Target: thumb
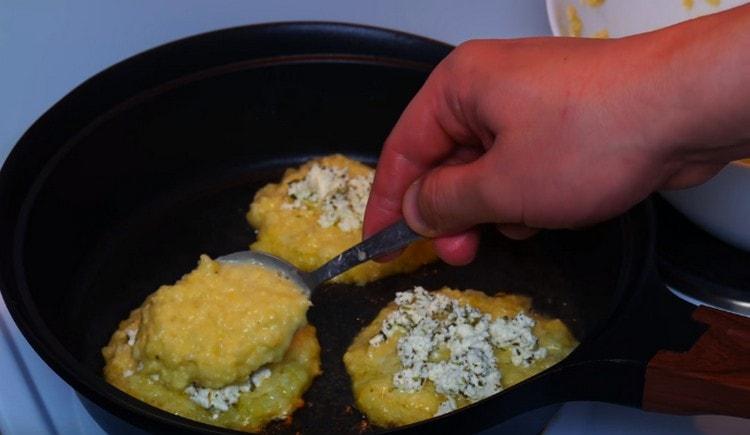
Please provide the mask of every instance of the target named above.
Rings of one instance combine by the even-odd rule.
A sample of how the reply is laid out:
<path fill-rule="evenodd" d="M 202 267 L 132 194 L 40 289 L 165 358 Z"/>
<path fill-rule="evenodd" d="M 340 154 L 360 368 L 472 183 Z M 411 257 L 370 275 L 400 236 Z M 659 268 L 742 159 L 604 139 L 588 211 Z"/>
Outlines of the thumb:
<path fill-rule="evenodd" d="M 470 163 L 459 165 L 441 166 L 431 170 L 412 184 L 404 196 L 402 207 L 404 217 L 409 225 L 417 232 L 428 237 L 434 237 L 461 232 L 481 223 L 492 222 L 514 222 L 509 214 L 503 212 L 500 206 L 504 189 L 500 186 L 491 186 L 492 180 L 496 178 L 485 167 L 487 159 L 481 158 Z"/>

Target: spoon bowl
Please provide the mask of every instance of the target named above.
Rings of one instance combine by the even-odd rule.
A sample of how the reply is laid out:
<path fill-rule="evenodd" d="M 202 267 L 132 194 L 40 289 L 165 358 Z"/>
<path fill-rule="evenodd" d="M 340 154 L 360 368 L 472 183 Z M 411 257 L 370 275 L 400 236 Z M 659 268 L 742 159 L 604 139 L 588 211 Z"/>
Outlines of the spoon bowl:
<path fill-rule="evenodd" d="M 339 275 L 356 266 L 366 261 L 401 249 L 422 238 L 422 236 L 413 231 L 402 219 L 336 256 L 319 268 L 310 272 L 304 272 L 288 262 L 266 253 L 246 250 L 233 253 L 218 257 L 217 261 L 228 264 L 253 264 L 273 269 L 295 282 L 309 298 L 314 289 L 324 282 Z"/>
<path fill-rule="evenodd" d="M 275 270 L 292 281 L 299 287 L 303 294 L 309 298 L 314 287 L 309 278 L 310 274 L 302 271 L 290 263 L 272 255 L 257 251 L 246 250 L 236 252 L 219 257 L 215 260 L 225 264 L 251 264 Z"/>

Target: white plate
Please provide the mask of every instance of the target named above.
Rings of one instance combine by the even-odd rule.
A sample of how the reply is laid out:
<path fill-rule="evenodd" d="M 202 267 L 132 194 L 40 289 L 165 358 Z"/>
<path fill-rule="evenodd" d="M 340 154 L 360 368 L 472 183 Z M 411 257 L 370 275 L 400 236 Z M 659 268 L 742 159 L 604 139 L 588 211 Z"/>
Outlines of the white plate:
<path fill-rule="evenodd" d="M 741 162 L 732 162 L 709 181 L 701 185 L 689 189 L 659 192 L 665 199 L 688 218 L 716 237 L 725 242 L 746 251 L 750 252 L 750 164 Z"/>
<path fill-rule="evenodd" d="M 605 0 L 601 6 L 591 7 L 583 0 L 546 0 L 547 12 L 552 31 L 555 36 L 569 36 L 570 25 L 566 10 L 571 4 L 575 9 L 583 24 L 581 36 L 590 37 L 601 30 L 607 30 L 611 37 L 620 37 L 649 31 L 708 14 L 728 9 L 748 2 L 748 0 L 720 0 L 716 6 L 706 0 L 693 0 L 691 8 L 684 7 L 683 0 Z"/>

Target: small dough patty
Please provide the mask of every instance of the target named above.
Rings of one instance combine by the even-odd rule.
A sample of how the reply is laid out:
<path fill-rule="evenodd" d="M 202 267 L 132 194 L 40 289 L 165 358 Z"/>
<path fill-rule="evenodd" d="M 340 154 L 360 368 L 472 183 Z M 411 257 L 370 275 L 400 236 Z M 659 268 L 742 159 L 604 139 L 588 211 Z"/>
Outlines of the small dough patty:
<path fill-rule="evenodd" d="M 370 339 L 377 335 L 385 318 L 397 308 L 392 301 L 373 321 L 359 333 L 344 355 L 343 360 L 351 379 L 357 408 L 363 412 L 373 424 L 383 427 L 396 427 L 431 418 L 436 414 L 440 405 L 446 400 L 446 396 L 435 391 L 434 383 L 426 381 L 421 390 L 414 392 L 401 391 L 393 385 L 393 376 L 403 368 L 397 353 L 397 343 L 402 334 L 398 332 L 378 346 L 370 346 Z M 495 356 L 498 368 L 502 374 L 501 383 L 504 389 L 544 370 L 562 360 L 575 348 L 578 343 L 563 322 L 558 319 L 549 319 L 532 312 L 530 299 L 520 295 L 500 294 L 493 297 L 474 290 L 458 291 L 443 287 L 439 293 L 474 307 L 495 319 L 504 316 L 512 317 L 523 311 L 537 322 L 532 331 L 538 338 L 539 345 L 547 348 L 547 356 L 526 367 L 512 365 L 510 350 L 495 348 Z M 465 406 L 470 402 L 458 400 L 457 406 Z"/>
<path fill-rule="evenodd" d="M 155 373 L 174 389 L 181 390 L 193 383 L 210 388 L 218 388 L 241 381 L 261 366 L 281 359 L 296 331 L 306 323 L 306 312 L 311 303 L 291 281 L 266 268 L 253 265 L 232 265 L 218 262 L 202 255 L 198 267 L 183 277 L 176 284 L 162 286 L 146 300 L 142 308 L 142 319 L 133 350 L 134 356 L 143 366 L 142 371 L 148 375 Z"/>
<path fill-rule="evenodd" d="M 178 415 L 205 423 L 243 431 L 256 432 L 272 420 L 283 419 L 289 416 L 304 403 L 301 397 L 320 372 L 320 347 L 315 334 L 315 328 L 308 325 L 302 327 L 295 334 L 281 361 L 264 366 L 272 372 L 269 378 L 263 380 L 255 390 L 241 394 L 238 402 L 230 407 L 228 411 L 215 414 L 193 402 L 183 390 L 174 390 L 156 378 L 137 371 L 137 363 L 132 354 L 133 347 L 129 345 L 127 331 L 137 330 L 140 325 L 142 312 L 140 308 L 133 311 L 128 319 L 122 321 L 107 347 L 102 350 L 106 363 L 104 373 L 107 381 L 121 390 L 153 406 Z"/>
<path fill-rule="evenodd" d="M 104 374 L 107 381 L 130 395 L 169 412 L 206 423 L 246 431 L 258 431 L 271 420 L 285 418 L 303 404 L 302 396 L 320 370 L 320 349 L 313 326 L 306 325 L 306 312 L 311 303 L 291 281 L 268 269 L 248 264 L 223 264 L 201 255 L 198 267 L 172 285 L 162 286 L 124 320 L 102 351 L 105 362 Z M 201 404 L 196 390 L 218 395 L 222 407 L 211 402 Z M 222 392 L 234 391 L 232 400 Z"/>
<path fill-rule="evenodd" d="M 304 178 L 314 163 L 328 167 L 347 168 L 350 177 L 365 176 L 372 173 L 373 169 L 363 164 L 340 155 L 333 155 L 311 161 L 298 168 L 287 170 L 280 182 L 267 185 L 257 192 L 247 215 L 247 220 L 257 231 L 257 241 L 250 246 L 251 249 L 266 252 L 286 260 L 305 271 L 312 271 L 343 251 L 353 246 L 361 241 L 361 227 L 350 231 L 344 231 L 335 225 L 325 228 L 318 223 L 321 211 L 313 207 L 295 209 L 283 205 L 289 203 L 288 184 Z M 421 241 L 411 245 L 395 260 L 385 264 L 368 261 L 335 278 L 334 281 L 362 285 L 393 274 L 410 272 L 425 264 L 433 261 L 437 258 L 430 241 Z"/>

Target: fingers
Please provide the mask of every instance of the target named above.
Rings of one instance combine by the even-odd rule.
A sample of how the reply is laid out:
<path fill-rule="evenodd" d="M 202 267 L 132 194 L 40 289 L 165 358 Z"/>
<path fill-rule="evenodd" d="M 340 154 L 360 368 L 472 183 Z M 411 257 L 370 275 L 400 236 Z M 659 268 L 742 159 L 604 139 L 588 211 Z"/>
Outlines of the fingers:
<path fill-rule="evenodd" d="M 419 233 L 431 237 L 462 232 L 480 223 L 495 222 L 522 222 L 523 211 L 518 194 L 513 195 L 515 182 L 509 175 L 494 167 L 490 154 L 486 154 L 479 159 L 467 164 L 448 166 L 441 166 L 432 170 L 410 186 L 404 197 L 403 214 L 409 226 Z"/>
<path fill-rule="evenodd" d="M 439 257 L 449 264 L 456 266 L 460 266 L 468 264 L 475 258 L 479 243 L 479 230 L 473 229 L 468 231 L 448 236 L 440 237 L 433 241 L 435 249 Z"/>
<path fill-rule="evenodd" d="M 726 165 L 723 163 L 705 163 L 703 164 L 694 164 L 688 167 L 683 168 L 670 176 L 661 188 L 666 190 L 683 189 L 695 186 L 708 180 L 718 173 Z"/>
<path fill-rule="evenodd" d="M 524 225 L 514 224 L 498 224 L 497 229 L 505 236 L 510 239 L 515 240 L 523 240 L 531 237 L 538 233 L 538 229 L 528 227 Z"/>
<path fill-rule="evenodd" d="M 460 266 L 471 263 L 475 258 L 479 245 L 480 238 L 478 229 L 472 229 L 461 233 L 440 237 L 433 239 L 433 245 L 438 256 L 445 262 L 451 265 Z M 388 254 L 374 259 L 374 261 L 383 263 L 395 260 L 403 253 L 403 250 L 397 252 Z"/>
<path fill-rule="evenodd" d="M 446 237 L 446 241 L 436 240 L 436 247 L 440 257 L 444 259 L 447 263 L 454 265 L 462 265 L 467 264 L 472 261 L 479 242 L 479 237 L 477 232 L 467 232 Z M 470 162 L 475 160 L 482 155 L 481 150 L 475 147 L 462 146 L 455 149 L 452 155 L 442 162 L 447 165 L 453 165 Z M 402 250 L 379 257 L 373 260 L 383 263 L 395 260 L 404 250 Z"/>
<path fill-rule="evenodd" d="M 425 235 L 435 238 L 435 248 L 439 256 L 448 263 L 457 265 L 469 263 L 475 256 L 479 240 L 478 232 L 472 229 L 476 223 L 490 221 L 495 212 L 486 204 L 487 192 L 475 186 L 484 182 L 479 166 L 485 149 L 476 145 L 492 143 L 492 137 L 483 130 L 475 132 L 462 110 L 462 105 L 472 106 L 465 98 L 475 79 L 466 80 L 467 75 L 474 77 L 473 68 L 458 74 L 461 59 L 474 59 L 470 51 L 458 49 L 438 66 L 404 111 L 385 143 L 379 161 L 362 228 L 365 238 L 404 216 L 412 228 Z M 412 192 L 410 200 L 407 191 Z"/>
<path fill-rule="evenodd" d="M 456 153 L 458 139 L 463 144 L 470 135 L 456 120 L 448 103 L 449 98 L 445 93 L 445 74 L 439 65 L 423 87 L 408 105 L 386 141 L 378 163 L 376 174 L 365 215 L 363 230 L 365 238 L 401 218 L 402 212 L 402 200 L 407 189 L 414 181 L 435 166 L 452 157 L 462 161 L 468 158 L 463 154 L 474 155 L 470 153 Z"/>

